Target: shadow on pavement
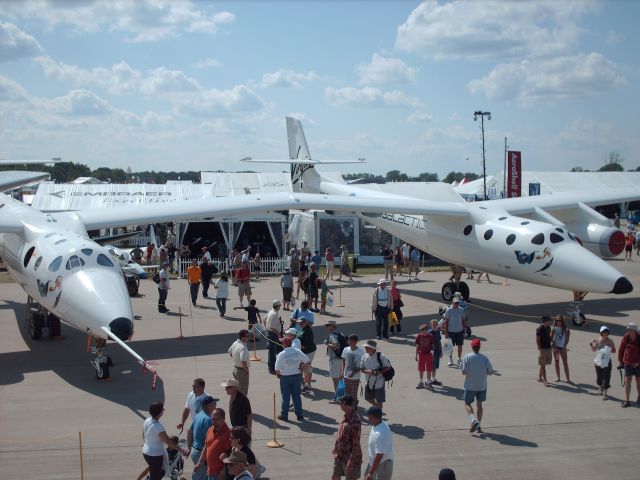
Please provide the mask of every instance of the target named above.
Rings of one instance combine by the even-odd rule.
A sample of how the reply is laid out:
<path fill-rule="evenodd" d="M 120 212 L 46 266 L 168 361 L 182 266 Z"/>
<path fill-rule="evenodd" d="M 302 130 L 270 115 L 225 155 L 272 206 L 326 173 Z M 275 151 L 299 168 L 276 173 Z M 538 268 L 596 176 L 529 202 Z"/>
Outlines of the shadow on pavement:
<path fill-rule="evenodd" d="M 488 440 L 492 440 L 501 444 L 504 445 L 520 447 L 537 448 L 539 444 L 517 438 L 507 435 L 502 434 L 490 433 L 483 432 L 482 434 L 479 434 L 479 438 Z"/>

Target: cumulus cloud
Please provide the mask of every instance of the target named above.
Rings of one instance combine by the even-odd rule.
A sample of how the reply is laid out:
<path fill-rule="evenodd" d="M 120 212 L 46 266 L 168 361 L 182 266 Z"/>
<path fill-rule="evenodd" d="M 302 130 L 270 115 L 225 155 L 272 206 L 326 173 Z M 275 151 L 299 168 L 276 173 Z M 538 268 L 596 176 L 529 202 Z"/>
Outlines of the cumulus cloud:
<path fill-rule="evenodd" d="M 12 61 L 37 55 L 42 51 L 42 48 L 35 38 L 27 34 L 11 23 L 0 22 L 0 62 Z"/>
<path fill-rule="evenodd" d="M 50 99 L 41 98 L 33 101 L 49 110 L 57 113 L 69 115 L 88 116 L 104 115 L 112 111 L 107 102 L 92 92 L 85 90 L 73 90 L 63 96 Z"/>
<path fill-rule="evenodd" d="M 369 85 L 376 84 L 411 83 L 415 82 L 417 70 L 416 68 L 409 67 L 406 63 L 399 59 L 386 57 L 374 52 L 371 62 L 367 64 L 361 64 L 357 67 L 360 77 L 360 84 L 365 84 Z"/>
<path fill-rule="evenodd" d="M 419 107 L 421 104 L 420 100 L 415 97 L 410 97 L 406 93 L 397 90 L 385 92 L 377 88 L 371 87 L 356 88 L 352 87 L 337 88 L 329 87 L 325 89 L 325 97 L 332 105 L 375 108 L 386 107 Z"/>
<path fill-rule="evenodd" d="M 221 26 L 231 23 L 235 20 L 235 15 L 229 11 L 211 12 L 206 4 L 187 1 L 164 1 L 148 0 L 126 1 L 100 0 L 89 2 L 63 2 L 51 0 L 19 0 L 13 1 L 5 0 L 3 4 L 4 14 L 11 18 L 26 18 L 39 20 L 50 28 L 63 26 L 79 32 L 122 31 L 130 42 L 150 42 L 178 36 L 183 32 L 198 32 L 208 34 L 215 34 Z"/>
<path fill-rule="evenodd" d="M 195 67 L 200 69 L 221 67 L 222 63 L 218 60 L 213 58 L 205 58 L 198 61 L 195 65 Z"/>
<path fill-rule="evenodd" d="M 195 116 L 212 116 L 227 115 L 239 112 L 248 112 L 261 110 L 265 107 L 265 103 L 263 99 L 256 94 L 253 90 L 244 85 L 237 85 L 231 89 L 225 90 L 221 90 L 213 89 L 199 92 L 194 95 L 183 96 L 181 101 L 178 105 L 178 110 L 182 113 Z"/>
<path fill-rule="evenodd" d="M 405 22 L 398 28 L 395 46 L 402 51 L 416 53 L 433 59 L 461 58 L 466 59 L 502 59 L 529 56 L 542 56 L 565 53 L 576 45 L 581 32 L 575 23 L 576 19 L 596 7 L 595 2 L 582 0 L 572 1 L 541 0 L 533 2 L 503 1 L 470 1 L 456 0 L 442 4 L 435 0 L 428 0 L 416 7 Z"/>
<path fill-rule="evenodd" d="M 426 112 L 422 111 L 416 111 L 407 117 L 406 122 L 409 123 L 415 124 L 416 123 L 421 123 L 429 121 L 434 117 L 432 115 Z"/>
<path fill-rule="evenodd" d="M 267 87 L 290 87 L 301 88 L 303 82 L 313 81 L 319 79 L 319 77 L 313 70 L 306 73 L 300 73 L 290 70 L 281 69 L 274 72 L 264 74 L 262 78 L 262 86 Z"/>
<path fill-rule="evenodd" d="M 564 56 L 546 60 L 533 61 L 525 60 L 518 63 L 499 64 L 484 78 L 472 81 L 467 86 L 472 93 L 484 92 L 487 98 L 501 100 L 515 100 L 524 105 L 535 103 L 541 101 L 551 101 L 561 99 L 583 97 L 610 90 L 614 87 L 626 84 L 626 80 L 618 66 L 598 53 Z"/>
<path fill-rule="evenodd" d="M 3 76 L 0 76 L 0 102 L 24 102 L 29 100 L 29 95 L 27 91 L 23 87 L 13 80 Z"/>

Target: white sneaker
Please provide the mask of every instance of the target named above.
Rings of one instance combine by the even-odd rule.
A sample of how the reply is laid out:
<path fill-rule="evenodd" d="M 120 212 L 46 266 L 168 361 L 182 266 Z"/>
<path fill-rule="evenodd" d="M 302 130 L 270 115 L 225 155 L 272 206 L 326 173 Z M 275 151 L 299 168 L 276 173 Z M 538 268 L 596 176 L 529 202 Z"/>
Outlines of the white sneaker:
<path fill-rule="evenodd" d="M 449 367 L 454 366 L 454 364 L 452 358 L 450 358 L 448 364 Z"/>

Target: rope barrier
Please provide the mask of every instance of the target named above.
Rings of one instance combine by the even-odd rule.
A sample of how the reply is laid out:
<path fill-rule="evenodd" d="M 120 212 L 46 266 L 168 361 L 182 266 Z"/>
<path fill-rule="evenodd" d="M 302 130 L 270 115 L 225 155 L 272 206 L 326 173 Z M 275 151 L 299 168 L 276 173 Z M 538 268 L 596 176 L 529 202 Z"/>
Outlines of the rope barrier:
<path fill-rule="evenodd" d="M 468 303 L 466 304 L 472 306 L 470 307 L 475 307 L 480 309 L 497 313 L 504 315 L 525 318 L 533 318 L 538 319 L 541 317 L 538 315 L 526 315 L 507 312 L 502 311 L 493 309 L 487 307 L 483 307 L 475 303 Z"/>

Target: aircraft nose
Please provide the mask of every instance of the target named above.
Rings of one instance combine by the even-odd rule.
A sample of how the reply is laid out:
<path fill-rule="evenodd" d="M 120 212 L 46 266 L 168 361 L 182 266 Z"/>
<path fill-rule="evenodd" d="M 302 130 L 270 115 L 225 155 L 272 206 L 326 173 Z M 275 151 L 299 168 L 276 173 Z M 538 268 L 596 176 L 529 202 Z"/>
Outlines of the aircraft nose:
<path fill-rule="evenodd" d="M 120 339 L 123 341 L 127 341 L 132 337 L 133 333 L 133 323 L 130 319 L 123 317 L 119 317 L 112 321 L 109 325 L 110 330 Z"/>
<path fill-rule="evenodd" d="M 625 277 L 620 277 L 615 283 L 613 290 L 609 293 L 619 294 L 623 294 L 630 293 L 633 289 L 631 282 Z"/>

